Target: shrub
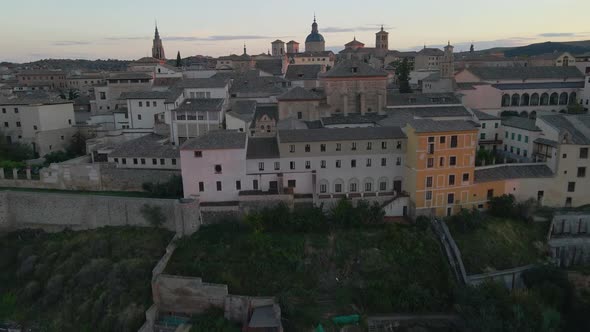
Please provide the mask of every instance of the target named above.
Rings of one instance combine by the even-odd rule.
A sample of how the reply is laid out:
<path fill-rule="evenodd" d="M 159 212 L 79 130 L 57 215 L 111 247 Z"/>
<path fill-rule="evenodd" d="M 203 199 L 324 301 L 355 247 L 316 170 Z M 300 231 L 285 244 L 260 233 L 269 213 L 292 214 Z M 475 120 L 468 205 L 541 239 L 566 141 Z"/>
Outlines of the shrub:
<path fill-rule="evenodd" d="M 416 218 L 415 225 L 419 230 L 423 231 L 427 230 L 430 226 L 430 218 L 426 216 L 422 215 Z"/>
<path fill-rule="evenodd" d="M 146 182 L 142 184 L 143 191 L 149 192 L 152 196 L 160 198 L 183 198 L 183 190 L 182 177 L 179 175 L 173 175 L 167 182 L 159 183 Z"/>
<path fill-rule="evenodd" d="M 162 208 L 159 206 L 153 206 L 148 204 L 144 204 L 141 209 L 140 212 L 146 221 L 152 226 L 156 228 L 161 227 L 166 221 L 166 217 L 162 211 Z"/>
<path fill-rule="evenodd" d="M 511 195 L 504 195 L 496 197 L 491 198 L 489 204 L 489 209 L 488 211 L 490 215 L 501 218 L 509 218 L 514 216 L 515 204 L 515 196 Z"/>

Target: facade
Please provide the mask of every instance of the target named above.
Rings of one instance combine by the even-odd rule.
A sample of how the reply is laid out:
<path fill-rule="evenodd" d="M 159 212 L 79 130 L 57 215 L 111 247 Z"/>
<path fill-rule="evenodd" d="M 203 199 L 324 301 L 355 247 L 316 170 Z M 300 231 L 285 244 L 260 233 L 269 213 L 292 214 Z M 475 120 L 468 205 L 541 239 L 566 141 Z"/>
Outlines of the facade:
<path fill-rule="evenodd" d="M 343 60 L 336 65 L 333 69 L 321 76 L 321 84 L 326 94 L 327 103 L 330 108 L 330 113 L 344 115 L 355 113 L 365 114 L 366 113 L 378 113 L 383 111 L 386 105 L 387 73 L 381 70 L 376 69 L 359 60 Z"/>
<path fill-rule="evenodd" d="M 31 145 L 32 149 L 41 156 L 54 151 L 58 151 L 64 149 L 71 141 L 71 137 L 76 130 L 72 127 L 75 123 L 74 107 L 72 101 L 43 99 L 18 98 L 9 100 L 0 100 L 0 124 L 6 140 L 10 143 L 14 143 L 18 142 Z"/>
<path fill-rule="evenodd" d="M 445 55 L 443 51 L 437 48 L 428 48 L 425 46 L 424 48 L 416 53 L 414 63 L 414 70 L 440 70 L 444 55 Z"/>
<path fill-rule="evenodd" d="M 178 146 L 173 146 L 167 137 L 152 134 L 151 134 L 122 143 L 118 145 L 111 151 L 107 154 L 108 162 L 115 163 L 118 168 L 143 169 L 174 170 L 180 170 L 180 155 Z"/>
<path fill-rule="evenodd" d="M 475 154 L 477 142 L 477 129 L 472 123 L 465 121 L 446 121 L 418 120 L 408 124 L 406 131 L 408 138 L 408 150 L 413 152 L 408 154 L 406 166 L 406 179 L 411 202 L 412 215 L 448 216 L 456 213 L 462 208 L 470 208 L 476 206 L 479 202 L 474 201 L 472 196 L 475 166 Z"/>
<path fill-rule="evenodd" d="M 19 84 L 26 86 L 47 86 L 51 89 L 63 89 L 67 87 L 66 73 L 62 71 L 44 70 L 25 70 L 16 74 L 17 79 Z"/>
<path fill-rule="evenodd" d="M 79 91 L 81 95 L 89 96 L 94 94 L 94 86 L 106 83 L 105 82 L 105 75 L 98 73 L 83 73 L 78 75 L 71 75 L 67 76 L 67 87 L 70 89 L 75 89 Z"/>
<path fill-rule="evenodd" d="M 541 129 L 535 125 L 535 121 L 536 120 L 514 116 L 516 117 L 509 117 L 503 120 L 502 119 L 503 143 L 503 149 L 504 155 L 512 159 L 516 159 L 520 162 L 529 162 L 532 160 L 533 142 L 541 136 Z"/>
<path fill-rule="evenodd" d="M 140 72 L 121 72 L 119 73 L 112 73 L 106 80 L 106 84 L 97 85 L 94 89 L 95 98 L 91 102 L 91 109 L 93 114 L 104 114 L 116 110 L 120 107 L 126 107 L 126 102 L 120 99 L 122 93 L 128 92 L 147 91 L 152 89 L 153 76 Z"/>

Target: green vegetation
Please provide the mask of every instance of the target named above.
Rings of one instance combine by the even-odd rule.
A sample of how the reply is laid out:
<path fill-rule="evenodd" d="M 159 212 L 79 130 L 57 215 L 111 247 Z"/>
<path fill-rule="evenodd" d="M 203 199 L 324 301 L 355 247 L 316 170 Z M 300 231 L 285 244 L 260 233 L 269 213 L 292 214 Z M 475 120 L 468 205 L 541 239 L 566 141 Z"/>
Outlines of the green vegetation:
<path fill-rule="evenodd" d="M 182 177 L 179 175 L 172 175 L 167 182 L 159 183 L 146 182 L 142 184 L 142 188 L 152 197 L 161 198 L 183 198 L 183 190 Z"/>
<path fill-rule="evenodd" d="M 58 163 L 62 162 L 82 156 L 86 154 L 86 142 L 87 138 L 80 132 L 78 132 L 72 136 L 70 142 L 64 151 L 55 151 L 45 155 L 44 157 L 45 161 L 44 166 L 46 167 L 53 163 Z"/>
<path fill-rule="evenodd" d="M 367 216 L 367 205 L 357 210 L 342 202 L 328 217 L 320 217 L 319 209 L 300 209 L 291 214 L 280 206 L 247 218 L 249 224 L 228 223 L 203 227 L 192 236 L 179 241 L 177 249 L 167 267 L 166 273 L 180 275 L 202 277 L 205 282 L 228 284 L 231 294 L 259 296 L 276 296 L 280 302 L 286 327 L 296 331 L 304 330 L 333 315 L 357 313 L 361 314 L 395 312 L 432 312 L 449 310 L 452 301 L 453 279 L 435 236 L 429 230 L 407 225 L 378 223 L 372 216 L 355 220 L 341 213 L 347 211 L 354 216 Z M 319 226 L 307 224 L 302 216 L 312 216 Z"/>
<path fill-rule="evenodd" d="M 540 267 L 524 273 L 523 278 L 527 289 L 510 292 L 501 285 L 494 283 L 487 283 L 474 287 L 463 288 L 458 291 L 456 309 L 465 321 L 466 327 L 474 331 L 491 332 L 527 331 L 556 332 L 560 331 L 579 332 L 590 330 L 590 319 L 588 315 L 590 311 L 590 295 L 576 293 L 565 272 L 552 267 Z"/>
<path fill-rule="evenodd" d="M 464 210 L 448 219 L 447 224 L 457 245 L 460 249 L 463 261 L 468 274 L 474 274 L 517 267 L 542 261 L 546 255 L 545 244 L 549 223 L 528 223 L 520 219 L 492 217 L 481 214 L 476 210 L 472 211 Z"/>
<path fill-rule="evenodd" d="M 38 326 L 40 331 L 137 331 L 144 321 L 144 313 L 151 303 L 151 270 L 162 255 L 167 244 L 172 236 L 171 232 L 146 228 L 120 227 L 78 232 L 67 231 L 50 235 L 40 231 L 22 231 L 5 234 L 0 239 L 0 321 L 7 320 L 17 321 L 25 327 Z"/>
<path fill-rule="evenodd" d="M 399 84 L 399 93 L 410 93 L 412 92 L 409 81 L 410 77 L 409 76 L 411 70 L 412 70 L 407 58 L 404 58 L 402 61 L 397 63 L 395 69 Z"/>
<path fill-rule="evenodd" d="M 33 151 L 29 145 L 18 143 L 10 143 L 6 140 L 6 136 L 0 129 L 0 168 L 10 168 L 24 167 L 24 161 L 28 159 L 32 159 L 34 155 Z"/>
<path fill-rule="evenodd" d="M 213 307 L 201 315 L 197 315 L 192 317 L 191 322 L 192 326 L 189 332 L 241 332 L 240 328 L 234 323 L 229 321 L 224 318 L 224 313 L 223 309 L 218 309 Z"/>

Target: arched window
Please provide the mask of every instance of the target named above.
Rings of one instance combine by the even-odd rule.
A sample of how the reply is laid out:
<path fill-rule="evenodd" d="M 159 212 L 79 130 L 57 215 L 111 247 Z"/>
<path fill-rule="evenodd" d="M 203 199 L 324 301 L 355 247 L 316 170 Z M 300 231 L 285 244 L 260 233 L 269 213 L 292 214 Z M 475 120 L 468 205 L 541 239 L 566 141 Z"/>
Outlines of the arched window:
<path fill-rule="evenodd" d="M 344 187 L 344 181 L 341 179 L 336 179 L 334 182 L 334 187 L 333 189 L 334 193 L 341 193 L 343 192 L 345 188 Z"/>
<path fill-rule="evenodd" d="M 540 105 L 544 106 L 549 105 L 549 95 L 547 93 L 543 93 L 541 96 L 540 103 Z"/>
<path fill-rule="evenodd" d="M 577 104 L 577 96 L 576 92 L 572 92 L 571 94 L 570 92 L 569 99 L 569 104 Z"/>
<path fill-rule="evenodd" d="M 528 93 L 526 93 L 522 95 L 520 103 L 520 106 L 529 106 L 530 98 Z"/>
<path fill-rule="evenodd" d="M 533 93 L 530 100 L 530 106 L 538 106 L 539 104 L 539 97 L 538 93 Z"/>
<path fill-rule="evenodd" d="M 381 177 L 382 178 L 379 178 L 378 183 L 379 187 L 376 189 L 380 192 L 385 192 L 389 189 L 388 187 L 389 179 L 386 177 Z"/>
<path fill-rule="evenodd" d="M 550 105 L 558 105 L 559 97 L 560 96 L 556 93 L 552 93 L 550 97 Z"/>
<path fill-rule="evenodd" d="M 510 106 L 510 95 L 508 94 L 504 94 L 502 97 L 502 106 L 505 107 Z"/>
<path fill-rule="evenodd" d="M 363 191 L 366 192 L 371 192 L 375 191 L 376 188 L 374 186 L 374 181 L 372 178 L 368 177 L 363 180 Z"/>
<path fill-rule="evenodd" d="M 559 105 L 567 105 L 568 103 L 568 94 L 565 92 L 564 92 L 560 94 L 559 101 Z"/>
<path fill-rule="evenodd" d="M 511 106 L 519 106 L 520 102 L 520 95 L 515 93 L 515 94 L 512 95 L 511 100 Z"/>

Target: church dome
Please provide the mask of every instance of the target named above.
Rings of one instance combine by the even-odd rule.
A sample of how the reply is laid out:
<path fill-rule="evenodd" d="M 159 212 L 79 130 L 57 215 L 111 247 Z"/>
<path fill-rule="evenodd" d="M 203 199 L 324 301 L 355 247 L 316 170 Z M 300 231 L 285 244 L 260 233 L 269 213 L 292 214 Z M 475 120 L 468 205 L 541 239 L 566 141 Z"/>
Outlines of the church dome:
<path fill-rule="evenodd" d="M 307 37 L 305 41 L 306 43 L 311 42 L 325 42 L 324 38 L 318 31 L 318 25 L 314 16 L 314 21 L 312 25 L 312 30 L 310 34 Z"/>

